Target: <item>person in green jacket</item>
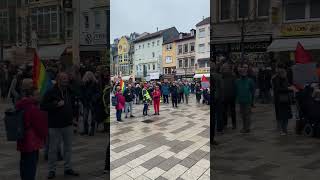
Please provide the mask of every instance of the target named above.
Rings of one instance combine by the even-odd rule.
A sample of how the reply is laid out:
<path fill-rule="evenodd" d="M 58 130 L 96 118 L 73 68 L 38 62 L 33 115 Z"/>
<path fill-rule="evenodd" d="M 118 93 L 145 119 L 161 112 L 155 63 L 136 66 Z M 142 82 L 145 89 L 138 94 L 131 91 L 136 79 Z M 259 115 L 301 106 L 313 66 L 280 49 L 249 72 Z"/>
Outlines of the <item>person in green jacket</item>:
<path fill-rule="evenodd" d="M 248 133 L 250 132 L 251 122 L 251 112 L 252 96 L 254 89 L 254 84 L 253 80 L 248 77 L 248 65 L 244 63 L 240 65 L 238 69 L 240 76 L 240 78 L 236 80 L 236 100 L 240 106 L 240 113 L 242 118 L 243 124 L 243 129 L 239 132 L 244 133 Z"/>
<path fill-rule="evenodd" d="M 188 100 L 190 92 L 190 85 L 189 87 L 188 83 L 185 83 L 183 87 L 185 87 L 183 89 L 184 97 L 185 95 L 186 104 L 188 104 Z"/>
<path fill-rule="evenodd" d="M 179 93 L 178 98 L 178 102 L 180 105 L 181 102 L 184 103 L 184 86 L 182 82 L 180 82 L 178 88 L 178 93 Z"/>

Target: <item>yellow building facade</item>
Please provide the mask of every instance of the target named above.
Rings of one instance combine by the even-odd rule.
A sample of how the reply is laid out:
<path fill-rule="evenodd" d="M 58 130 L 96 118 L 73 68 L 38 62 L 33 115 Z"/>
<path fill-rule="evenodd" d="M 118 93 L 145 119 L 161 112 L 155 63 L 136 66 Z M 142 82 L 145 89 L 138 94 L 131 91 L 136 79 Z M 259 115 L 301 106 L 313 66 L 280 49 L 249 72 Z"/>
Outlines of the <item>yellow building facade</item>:
<path fill-rule="evenodd" d="M 118 46 L 118 58 L 119 70 L 120 70 L 122 75 L 130 75 L 130 66 L 129 55 L 130 45 L 128 40 L 127 37 L 123 36 L 119 41 Z"/>
<path fill-rule="evenodd" d="M 176 43 L 174 41 L 172 42 L 168 42 L 167 44 L 163 44 L 162 49 L 162 66 L 163 74 L 165 75 L 169 75 L 174 74 L 174 73 L 176 69 L 176 55 L 177 51 L 176 47 Z"/>

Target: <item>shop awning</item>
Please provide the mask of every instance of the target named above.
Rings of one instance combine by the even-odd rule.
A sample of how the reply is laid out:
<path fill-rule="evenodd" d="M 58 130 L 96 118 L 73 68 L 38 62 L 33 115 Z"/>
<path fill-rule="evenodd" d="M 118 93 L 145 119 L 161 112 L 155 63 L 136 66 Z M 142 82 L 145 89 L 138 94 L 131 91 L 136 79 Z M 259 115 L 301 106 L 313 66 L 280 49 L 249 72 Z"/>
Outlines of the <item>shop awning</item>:
<path fill-rule="evenodd" d="M 276 52 L 291 51 L 295 51 L 296 47 L 299 41 L 307 51 L 308 50 L 320 49 L 320 38 L 301 38 L 299 39 L 280 39 L 274 40 L 271 44 L 267 49 L 268 52 Z"/>
<path fill-rule="evenodd" d="M 45 46 L 41 46 L 39 47 L 38 52 L 40 59 L 45 60 L 52 60 L 50 59 L 56 60 L 60 59 L 61 56 L 68 46 L 64 44 L 62 45 L 57 45 Z"/>
<path fill-rule="evenodd" d="M 210 77 L 210 74 L 199 74 L 195 74 L 193 78 L 198 79 L 198 78 L 202 78 L 203 76 L 204 75 L 206 77 Z"/>

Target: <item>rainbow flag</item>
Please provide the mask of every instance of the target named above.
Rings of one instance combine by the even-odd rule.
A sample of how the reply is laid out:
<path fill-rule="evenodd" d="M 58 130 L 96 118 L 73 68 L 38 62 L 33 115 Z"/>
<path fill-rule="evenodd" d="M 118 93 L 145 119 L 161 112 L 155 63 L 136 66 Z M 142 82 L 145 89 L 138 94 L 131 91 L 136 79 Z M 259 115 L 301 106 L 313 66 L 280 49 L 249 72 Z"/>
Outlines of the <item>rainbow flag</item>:
<path fill-rule="evenodd" d="M 123 80 L 121 78 L 120 83 L 120 88 L 122 93 L 124 93 L 125 88 L 125 84 Z"/>
<path fill-rule="evenodd" d="M 34 55 L 33 64 L 33 83 L 34 87 L 38 90 L 42 97 L 45 93 L 46 93 L 46 91 L 52 87 L 52 83 L 47 73 L 44 65 L 41 61 L 36 51 L 35 51 Z"/>

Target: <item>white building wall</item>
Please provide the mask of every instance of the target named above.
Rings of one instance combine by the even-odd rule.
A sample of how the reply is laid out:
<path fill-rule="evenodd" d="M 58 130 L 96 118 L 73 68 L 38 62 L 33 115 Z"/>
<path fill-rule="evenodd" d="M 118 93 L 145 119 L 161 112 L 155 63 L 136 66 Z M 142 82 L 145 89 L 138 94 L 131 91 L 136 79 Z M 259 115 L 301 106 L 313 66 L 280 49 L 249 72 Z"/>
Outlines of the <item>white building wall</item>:
<path fill-rule="evenodd" d="M 135 52 L 133 60 L 134 60 L 134 68 L 135 76 L 139 77 L 143 76 L 143 65 L 146 64 L 147 66 L 147 75 L 151 72 L 157 72 L 161 73 L 162 65 L 162 49 L 163 37 L 158 37 L 160 38 L 156 38 L 144 41 L 137 43 L 135 43 L 134 48 L 135 48 Z M 153 70 L 153 65 L 155 65 L 155 70 Z M 153 41 L 155 45 L 153 47 L 152 45 Z M 148 48 L 148 43 L 150 43 L 150 45 Z M 150 64 L 150 70 L 148 67 Z M 137 66 L 139 67 L 137 72 Z M 154 56 L 153 58 L 153 54 L 154 52 Z M 159 43 L 156 42 L 160 41 L 159 42 Z"/>
<path fill-rule="evenodd" d="M 207 25 L 200 26 L 196 28 L 196 48 L 195 46 L 196 54 L 196 62 L 199 59 L 206 58 L 210 58 L 210 24 L 205 24 Z M 199 29 L 203 29 L 201 28 L 205 28 L 205 36 L 203 37 L 199 37 Z M 204 44 L 205 45 L 204 52 L 199 52 L 199 46 L 200 44 Z"/>

